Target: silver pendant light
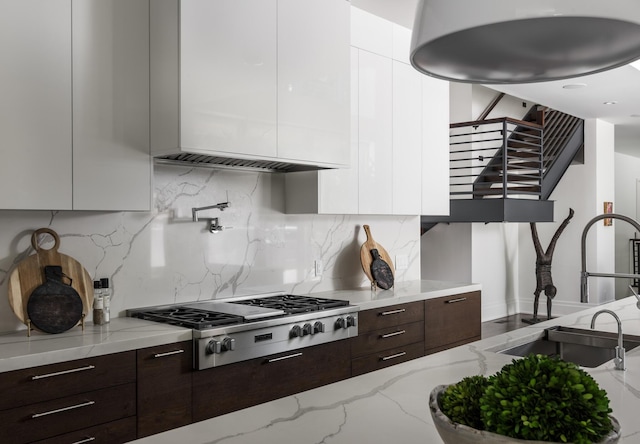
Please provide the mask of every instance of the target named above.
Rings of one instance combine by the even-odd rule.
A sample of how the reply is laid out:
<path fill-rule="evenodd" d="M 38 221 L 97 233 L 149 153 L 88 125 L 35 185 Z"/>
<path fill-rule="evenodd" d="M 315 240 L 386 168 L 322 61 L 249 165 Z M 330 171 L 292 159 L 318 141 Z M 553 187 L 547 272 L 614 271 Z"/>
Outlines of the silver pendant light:
<path fill-rule="evenodd" d="M 640 0 L 420 0 L 417 8 L 411 47 L 411 63 L 420 72 L 446 80 L 490 84 L 529 83 L 562 79 L 596 73 L 621 66 L 640 58 Z"/>

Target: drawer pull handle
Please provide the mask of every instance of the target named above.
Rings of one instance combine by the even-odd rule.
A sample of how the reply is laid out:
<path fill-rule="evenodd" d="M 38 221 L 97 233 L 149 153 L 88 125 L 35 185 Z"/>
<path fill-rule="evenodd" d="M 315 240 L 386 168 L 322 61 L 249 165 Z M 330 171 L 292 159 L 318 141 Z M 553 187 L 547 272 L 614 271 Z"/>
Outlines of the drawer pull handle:
<path fill-rule="evenodd" d="M 32 376 L 31 380 L 35 380 L 42 379 L 50 377 L 63 375 L 82 371 L 91 370 L 95 368 L 95 366 L 91 365 L 87 366 L 73 369 L 56 372 L 46 374 L 42 375 L 38 375 Z"/>
<path fill-rule="evenodd" d="M 154 355 L 154 358 L 159 358 L 174 355 L 182 353 L 184 353 L 184 350 L 182 349 L 178 350 L 176 350 L 168 352 L 162 353 L 158 353 Z"/>
<path fill-rule="evenodd" d="M 394 310 L 383 312 L 380 313 L 381 316 L 385 316 L 402 313 L 406 311 L 406 309 L 396 309 L 398 310 Z"/>
<path fill-rule="evenodd" d="M 45 412 L 41 413 L 37 413 L 32 415 L 32 419 L 36 419 L 37 418 L 67 411 L 79 408 L 90 406 L 95 404 L 95 401 L 88 401 L 83 403 L 66 407 Z"/>
<path fill-rule="evenodd" d="M 405 330 L 401 330 L 395 332 L 382 335 L 381 334 L 381 338 L 388 338 L 404 334 L 407 332 Z"/>
<path fill-rule="evenodd" d="M 294 354 L 285 356 L 277 358 L 270 359 L 269 358 L 268 363 L 270 363 L 276 362 L 297 357 L 302 356 L 302 353 L 296 353 Z"/>
<path fill-rule="evenodd" d="M 466 297 L 463 297 L 454 299 L 450 300 L 447 300 L 446 303 L 449 304 L 460 302 L 466 301 L 467 299 Z"/>
<path fill-rule="evenodd" d="M 87 443 L 93 441 L 95 441 L 96 438 L 94 437 L 88 437 L 88 438 L 73 442 L 72 444 L 82 444 Z"/>
<path fill-rule="evenodd" d="M 404 352 L 401 352 L 396 354 L 384 357 L 381 358 L 382 361 L 385 361 L 401 357 L 406 355 L 408 353 Z"/>

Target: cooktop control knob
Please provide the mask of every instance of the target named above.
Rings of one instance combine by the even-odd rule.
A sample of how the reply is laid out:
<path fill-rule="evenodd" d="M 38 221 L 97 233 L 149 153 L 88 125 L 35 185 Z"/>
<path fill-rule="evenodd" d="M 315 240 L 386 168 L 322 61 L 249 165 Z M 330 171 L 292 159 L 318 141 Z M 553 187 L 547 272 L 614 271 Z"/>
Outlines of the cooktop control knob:
<path fill-rule="evenodd" d="M 310 335 L 314 334 L 313 328 L 311 324 L 309 323 L 305 323 L 307 324 L 304 324 L 302 331 L 303 336 Z"/>
<path fill-rule="evenodd" d="M 314 334 L 317 333 L 324 333 L 325 331 L 325 327 L 324 323 L 320 322 L 321 321 L 316 321 L 314 324 L 313 328 L 314 330 Z"/>
<path fill-rule="evenodd" d="M 300 326 L 298 325 L 294 325 L 290 331 L 290 338 L 302 337 L 302 330 Z"/>
<path fill-rule="evenodd" d="M 347 315 L 347 327 L 356 326 L 357 324 L 357 319 L 353 316 L 349 315 L 348 317 Z"/>
<path fill-rule="evenodd" d="M 235 350 L 235 339 L 227 337 L 225 338 L 224 338 L 222 342 L 221 351 L 231 351 Z"/>
<path fill-rule="evenodd" d="M 209 341 L 205 348 L 207 354 L 212 354 L 221 353 L 222 349 L 222 344 L 220 341 L 214 340 L 210 340 L 212 341 Z"/>
<path fill-rule="evenodd" d="M 345 319 L 341 317 L 340 317 L 336 320 L 335 324 L 335 328 L 338 329 L 342 329 L 347 328 L 347 323 Z"/>

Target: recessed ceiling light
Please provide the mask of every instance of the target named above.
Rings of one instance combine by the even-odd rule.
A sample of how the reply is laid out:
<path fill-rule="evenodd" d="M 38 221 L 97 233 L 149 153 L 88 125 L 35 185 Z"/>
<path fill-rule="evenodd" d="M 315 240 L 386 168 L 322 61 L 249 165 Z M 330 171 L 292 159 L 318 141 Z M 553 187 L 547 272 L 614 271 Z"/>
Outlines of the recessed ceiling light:
<path fill-rule="evenodd" d="M 587 84 L 583 83 L 575 83 L 573 84 L 567 84 L 562 86 L 563 89 L 578 89 L 583 88 L 587 86 Z"/>
<path fill-rule="evenodd" d="M 613 105 L 617 104 L 617 101 L 608 101 L 603 103 L 606 105 Z"/>
<path fill-rule="evenodd" d="M 635 62 L 629 63 L 631 64 L 629 65 L 638 70 L 640 70 L 640 60 L 636 60 Z"/>

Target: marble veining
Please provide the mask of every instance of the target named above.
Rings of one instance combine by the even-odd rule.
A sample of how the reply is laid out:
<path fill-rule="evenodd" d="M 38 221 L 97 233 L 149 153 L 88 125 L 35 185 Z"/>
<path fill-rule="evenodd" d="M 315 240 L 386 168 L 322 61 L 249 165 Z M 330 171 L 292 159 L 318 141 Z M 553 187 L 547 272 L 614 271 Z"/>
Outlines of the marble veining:
<path fill-rule="evenodd" d="M 431 355 L 343 381 L 232 413 L 134 441 L 140 444 L 164 444 L 179 442 L 183 444 L 279 444 L 283 442 L 294 442 L 298 444 L 346 444 L 355 442 L 412 444 L 442 442 L 433 424 L 428 407 L 428 395 L 435 386 L 456 382 L 466 376 L 477 374 L 491 375 L 516 358 L 491 351 L 503 348 L 508 343 L 536 336 L 545 328 L 555 325 L 589 328 L 591 318 L 596 311 L 606 307 L 620 315 L 626 334 L 640 335 L 640 312 L 635 305 L 635 299 L 628 298 L 598 307 L 593 307 L 572 315 L 565 316 Z M 586 369 L 607 392 L 614 415 L 621 423 L 622 435 L 620 442 L 636 443 L 640 434 L 640 424 L 636 418 L 640 403 L 640 349 L 627 352 L 627 371 L 616 371 L 611 361 L 593 369 Z M 616 331 L 615 321 L 598 325 L 598 331 Z"/>
<path fill-rule="evenodd" d="M 288 215 L 284 213 L 284 180 L 282 174 L 275 174 L 157 165 L 154 174 L 154 210 L 149 212 L 43 211 L 0 211 L 0 332 L 25 329 L 10 309 L 7 296 L 7 282 L 10 271 L 32 251 L 30 237 L 33 230 L 43 227 L 53 228 L 61 237 L 60 252 L 72 256 L 84 266 L 92 278 L 109 277 L 113 286 L 112 317 L 123 316 L 126 308 L 221 298 L 273 291 L 285 291 L 303 294 L 368 286 L 368 280 L 360 268 L 359 248 L 366 238 L 361 226 L 369 223 L 377 241 L 384 246 L 393 258 L 399 254 L 408 256 L 408 269 L 396 271 L 396 282 L 420 279 L 419 216 Z M 192 222 L 191 208 L 229 201 L 228 209 L 203 211 L 199 222 Z M 217 234 L 209 233 L 206 218 L 218 217 L 221 225 L 229 228 Z M 317 259 L 323 262 L 323 274 L 315 277 L 314 263 Z"/>

